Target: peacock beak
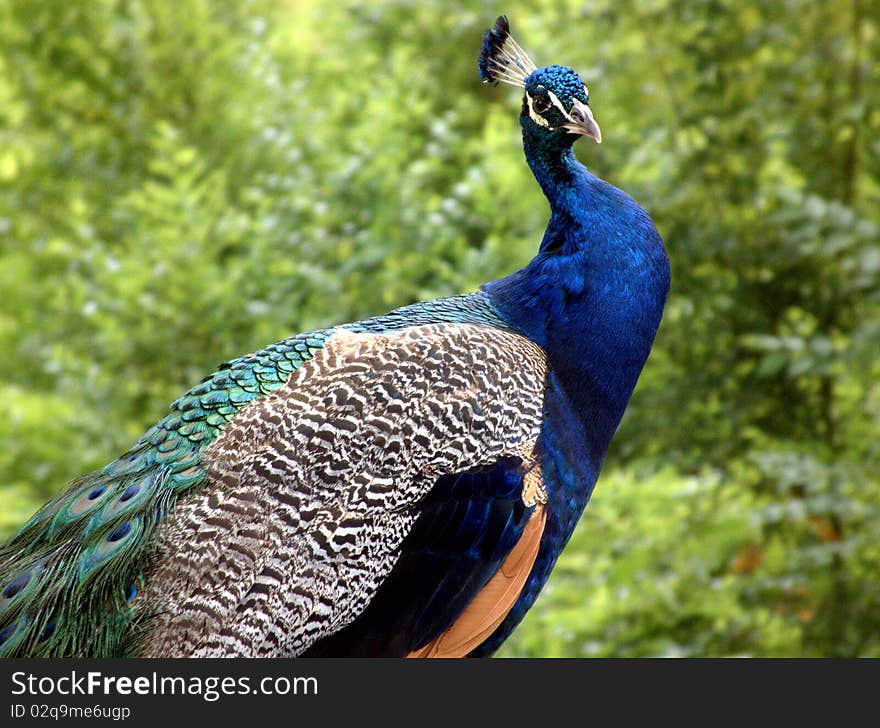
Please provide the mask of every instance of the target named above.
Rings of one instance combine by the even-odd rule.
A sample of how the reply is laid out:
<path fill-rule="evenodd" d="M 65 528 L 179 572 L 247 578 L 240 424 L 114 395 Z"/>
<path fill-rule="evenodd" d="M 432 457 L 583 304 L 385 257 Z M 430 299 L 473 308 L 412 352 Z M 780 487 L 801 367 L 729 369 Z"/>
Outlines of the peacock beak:
<path fill-rule="evenodd" d="M 601 131 L 593 116 L 591 109 L 588 105 L 574 98 L 572 107 L 570 111 L 567 115 L 569 122 L 563 126 L 568 131 L 593 138 L 597 143 L 601 143 Z"/>

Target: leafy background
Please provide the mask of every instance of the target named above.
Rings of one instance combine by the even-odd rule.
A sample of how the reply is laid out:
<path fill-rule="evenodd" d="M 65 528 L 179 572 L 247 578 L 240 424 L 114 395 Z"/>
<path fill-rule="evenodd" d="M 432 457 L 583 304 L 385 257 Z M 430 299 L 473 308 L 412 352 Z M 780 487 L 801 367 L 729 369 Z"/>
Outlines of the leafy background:
<path fill-rule="evenodd" d="M 876 0 L 610 0 L 514 3 L 416 1 L 323 3 L 316 0 L 42 0 L 0 0 L 0 442 L 0 535 L 8 535 L 68 479 L 110 461 L 164 413 L 168 403 L 222 361 L 299 331 L 379 313 L 419 299 L 467 291 L 522 266 L 536 251 L 548 208 L 521 157 L 515 91 L 479 85 L 474 66 L 482 32 L 499 12 L 508 12 L 520 41 L 539 62 L 572 64 L 586 79 L 606 143 L 578 145 L 579 156 L 598 174 L 630 192 L 651 212 L 667 242 L 673 269 L 673 290 L 656 345 L 615 443 L 593 500 L 543 595 L 501 655 L 763 655 L 880 656 L 880 108 L 880 3 Z"/>

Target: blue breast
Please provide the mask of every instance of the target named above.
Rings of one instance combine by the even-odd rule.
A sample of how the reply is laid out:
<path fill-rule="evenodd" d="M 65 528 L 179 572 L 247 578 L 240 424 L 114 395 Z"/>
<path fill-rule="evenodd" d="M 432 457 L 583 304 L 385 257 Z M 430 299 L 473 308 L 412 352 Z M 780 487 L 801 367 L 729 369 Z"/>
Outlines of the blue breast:
<path fill-rule="evenodd" d="M 669 265 L 661 239 L 648 214 L 623 192 L 590 174 L 574 157 L 570 150 L 549 150 L 524 134 L 527 158 L 551 205 L 551 217 L 538 255 L 526 268 L 483 287 L 495 308 L 510 327 L 535 341 L 547 352 L 549 365 L 545 396 L 545 415 L 538 449 L 548 501 L 546 526 L 537 560 L 517 603 L 493 635 L 472 654 L 478 656 L 491 654 L 515 628 L 536 599 L 591 496 L 608 449 L 650 351 L 661 317 L 669 286 Z"/>

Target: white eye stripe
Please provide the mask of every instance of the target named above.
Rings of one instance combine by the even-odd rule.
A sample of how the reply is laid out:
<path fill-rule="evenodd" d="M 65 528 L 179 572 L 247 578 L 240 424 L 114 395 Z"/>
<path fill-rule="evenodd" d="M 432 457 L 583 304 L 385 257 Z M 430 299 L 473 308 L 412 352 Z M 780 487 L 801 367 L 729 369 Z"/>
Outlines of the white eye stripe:
<path fill-rule="evenodd" d="M 534 109 L 532 96 L 528 93 L 526 93 L 526 97 L 530 118 L 536 123 L 545 127 L 549 127 L 549 122 Z"/>
<path fill-rule="evenodd" d="M 568 118 L 568 114 L 563 105 L 556 95 L 552 91 L 547 91 L 548 95 L 550 99 L 554 106 L 556 106 L 565 118 Z"/>

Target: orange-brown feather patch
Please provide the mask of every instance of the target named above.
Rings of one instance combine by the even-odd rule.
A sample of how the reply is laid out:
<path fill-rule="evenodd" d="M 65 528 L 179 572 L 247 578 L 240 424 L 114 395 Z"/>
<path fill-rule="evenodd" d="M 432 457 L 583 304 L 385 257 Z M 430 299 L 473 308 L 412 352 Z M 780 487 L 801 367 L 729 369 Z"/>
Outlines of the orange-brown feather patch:
<path fill-rule="evenodd" d="M 443 633 L 423 647 L 410 653 L 407 657 L 452 658 L 465 656 L 489 637 L 502 622 L 514 605 L 520 594 L 537 556 L 546 520 L 545 508 L 540 504 L 529 519 L 519 540 L 496 573 L 465 609 L 456 621 Z"/>

